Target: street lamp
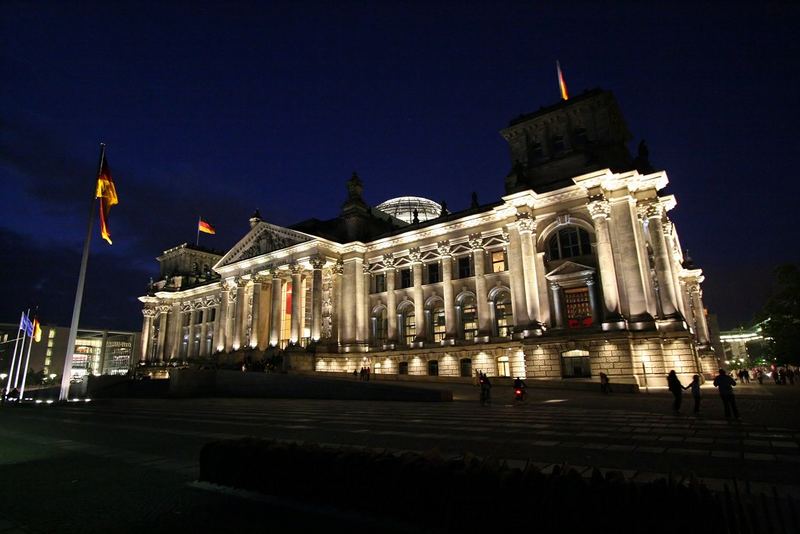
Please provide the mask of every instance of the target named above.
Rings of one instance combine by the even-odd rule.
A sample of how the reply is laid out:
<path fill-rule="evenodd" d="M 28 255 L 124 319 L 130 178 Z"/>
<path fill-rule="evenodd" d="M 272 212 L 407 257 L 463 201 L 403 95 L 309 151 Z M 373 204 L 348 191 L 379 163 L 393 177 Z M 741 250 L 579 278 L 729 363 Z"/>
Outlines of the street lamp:
<path fill-rule="evenodd" d="M 9 374 L 5 373 L 0 373 L 0 396 L 1 398 L 4 394 L 5 387 L 4 386 L 5 381 Z"/>

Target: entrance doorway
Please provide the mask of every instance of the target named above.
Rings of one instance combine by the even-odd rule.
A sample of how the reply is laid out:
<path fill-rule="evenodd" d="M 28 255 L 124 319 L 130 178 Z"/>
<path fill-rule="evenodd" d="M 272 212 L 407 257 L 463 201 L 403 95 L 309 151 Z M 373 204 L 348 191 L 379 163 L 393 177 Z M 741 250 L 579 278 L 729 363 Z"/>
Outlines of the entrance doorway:
<path fill-rule="evenodd" d="M 591 378 L 591 371 L 589 351 L 576 349 L 561 353 L 562 367 L 562 374 L 563 378 Z"/>

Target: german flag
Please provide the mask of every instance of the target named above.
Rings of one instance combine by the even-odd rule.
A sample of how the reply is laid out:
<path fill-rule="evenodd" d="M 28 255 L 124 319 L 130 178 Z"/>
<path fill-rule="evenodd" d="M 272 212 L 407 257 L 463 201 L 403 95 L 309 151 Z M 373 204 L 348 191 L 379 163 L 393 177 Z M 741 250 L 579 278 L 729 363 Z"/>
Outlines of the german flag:
<path fill-rule="evenodd" d="M 559 62 L 557 60 L 557 73 L 559 85 L 561 96 L 563 100 L 568 100 L 568 95 L 567 88 Z"/>
<path fill-rule="evenodd" d="M 37 317 L 36 319 L 35 317 L 33 324 L 33 336 L 32 336 L 35 342 L 40 342 L 41 340 L 42 332 L 40 324 Z"/>
<path fill-rule="evenodd" d="M 212 235 L 216 233 L 215 228 L 209 223 L 205 221 L 200 218 L 198 224 L 198 231 L 203 233 L 212 234 Z"/>
<path fill-rule="evenodd" d="M 100 199 L 100 205 L 99 209 L 102 238 L 112 245 L 112 243 L 108 226 L 108 217 L 110 208 L 118 203 L 118 198 L 106 158 L 103 157 L 102 167 L 98 177 L 96 192 L 96 198 Z"/>

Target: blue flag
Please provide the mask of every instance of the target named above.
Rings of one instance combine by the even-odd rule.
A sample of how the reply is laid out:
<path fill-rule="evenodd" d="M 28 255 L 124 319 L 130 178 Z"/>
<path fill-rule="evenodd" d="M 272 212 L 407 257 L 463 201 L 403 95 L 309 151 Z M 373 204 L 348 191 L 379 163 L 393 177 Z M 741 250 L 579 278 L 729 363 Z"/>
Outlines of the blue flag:
<path fill-rule="evenodd" d="M 23 313 L 20 324 L 20 329 L 24 330 L 27 336 L 32 337 L 34 332 L 34 326 L 32 321 Z"/>

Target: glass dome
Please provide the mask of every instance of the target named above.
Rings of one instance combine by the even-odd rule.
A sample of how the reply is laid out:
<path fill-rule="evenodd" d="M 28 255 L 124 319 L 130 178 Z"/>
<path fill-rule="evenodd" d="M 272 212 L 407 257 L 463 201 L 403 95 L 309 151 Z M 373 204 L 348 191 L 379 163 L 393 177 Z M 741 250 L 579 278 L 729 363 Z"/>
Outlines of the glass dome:
<path fill-rule="evenodd" d="M 439 217 L 443 206 L 433 201 L 425 198 L 412 196 L 406 196 L 390 199 L 380 204 L 375 208 L 385 213 L 410 224 L 413 223 L 414 213 L 416 209 L 419 222 L 424 222 Z"/>

